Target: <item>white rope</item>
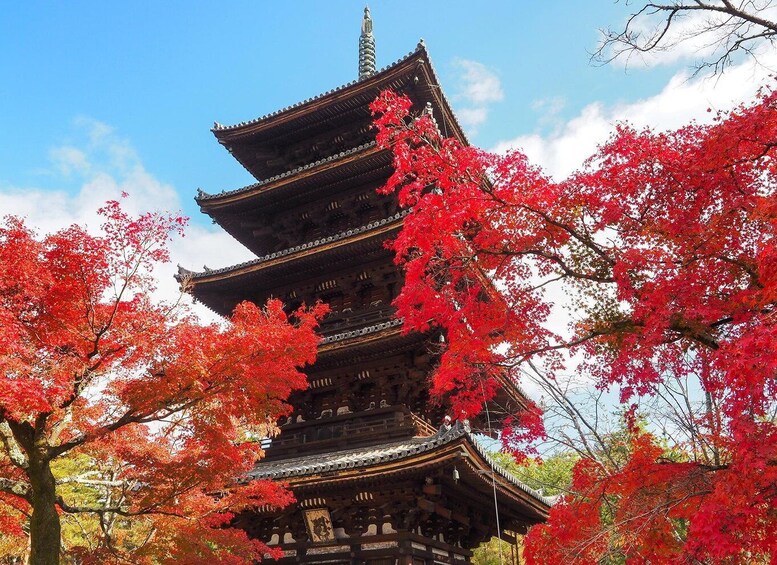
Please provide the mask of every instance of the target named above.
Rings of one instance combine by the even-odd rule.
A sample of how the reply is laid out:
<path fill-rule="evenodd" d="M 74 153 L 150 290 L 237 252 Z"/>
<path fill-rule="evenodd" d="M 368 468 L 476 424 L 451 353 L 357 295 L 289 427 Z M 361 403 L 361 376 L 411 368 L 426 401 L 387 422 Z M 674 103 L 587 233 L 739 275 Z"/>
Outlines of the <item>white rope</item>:
<path fill-rule="evenodd" d="M 490 474 L 491 474 L 492 485 L 497 531 L 497 535 L 499 542 L 498 546 L 499 550 L 500 565 L 504 565 L 504 559 L 502 545 L 501 530 L 498 507 L 497 493 L 495 479 L 495 468 L 489 457 L 488 462 L 491 468 Z M 493 437 L 489 410 L 487 402 L 484 401 L 485 412 L 487 419 L 487 425 L 489 436 Z M 481 389 L 485 399 L 485 394 L 482 382 L 481 383 Z"/>

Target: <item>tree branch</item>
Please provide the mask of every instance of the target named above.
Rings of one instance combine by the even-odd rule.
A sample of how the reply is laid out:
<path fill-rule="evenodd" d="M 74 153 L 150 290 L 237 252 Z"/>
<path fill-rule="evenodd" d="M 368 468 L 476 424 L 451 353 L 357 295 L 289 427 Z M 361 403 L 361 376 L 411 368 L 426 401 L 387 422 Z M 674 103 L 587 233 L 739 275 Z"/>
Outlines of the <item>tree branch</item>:
<path fill-rule="evenodd" d="M 20 469 L 27 469 L 29 465 L 29 462 L 26 456 L 21 449 L 14 437 L 8 422 L 2 421 L 0 424 L 0 441 L 2 441 L 6 453 L 13 464 Z"/>
<path fill-rule="evenodd" d="M 11 479 L 0 477 L 0 491 L 20 497 L 30 502 L 32 501 L 32 488 L 28 483 L 21 481 L 15 481 Z"/>
<path fill-rule="evenodd" d="M 146 508 L 134 511 L 115 506 L 111 507 L 103 507 L 81 506 L 70 505 L 63 500 L 61 496 L 57 496 L 57 505 L 64 511 L 71 514 L 86 513 L 92 513 L 101 516 L 110 513 L 116 514 L 127 517 L 147 515 L 162 515 L 185 518 L 185 514 L 177 512 L 152 508 Z"/>

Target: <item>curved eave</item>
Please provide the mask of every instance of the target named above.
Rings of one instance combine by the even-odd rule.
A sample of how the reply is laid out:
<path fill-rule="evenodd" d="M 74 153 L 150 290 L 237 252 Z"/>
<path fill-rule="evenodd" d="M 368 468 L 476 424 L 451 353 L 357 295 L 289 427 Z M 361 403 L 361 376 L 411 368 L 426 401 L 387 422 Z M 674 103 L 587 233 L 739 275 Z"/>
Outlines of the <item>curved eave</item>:
<path fill-rule="evenodd" d="M 312 107 L 329 106 L 338 102 L 375 89 L 380 89 L 382 84 L 413 70 L 416 65 L 428 61 L 429 57 L 424 43 L 419 43 L 416 49 L 400 59 L 364 79 L 352 81 L 321 94 L 251 120 L 232 125 L 224 125 L 217 123 L 211 129 L 217 139 L 226 142 L 241 138 L 259 134 L 268 130 L 288 123 L 308 114 Z M 434 85 L 440 85 L 435 81 Z"/>
<path fill-rule="evenodd" d="M 348 348 L 350 352 L 354 348 L 369 348 L 375 344 L 379 344 L 384 348 L 387 344 L 387 340 L 394 340 L 402 337 L 402 320 L 398 319 L 390 320 L 362 328 L 330 335 L 323 338 L 318 350 L 319 355 L 336 353 L 339 349 Z M 411 341 L 417 341 L 415 338 Z"/>
<path fill-rule="evenodd" d="M 210 194 L 200 191 L 195 199 L 201 210 L 221 224 L 222 220 L 253 210 L 275 207 L 291 207 L 298 201 L 310 196 L 314 193 L 331 193 L 330 187 L 347 182 L 352 184 L 354 178 L 367 175 L 388 177 L 391 170 L 392 156 L 389 150 L 379 149 L 374 142 L 359 146 L 330 158 L 322 160 L 254 184 L 216 194 Z"/>
<path fill-rule="evenodd" d="M 384 242 L 401 228 L 404 215 L 396 214 L 390 221 L 359 231 L 331 241 L 327 238 L 288 251 L 273 254 L 232 267 L 196 273 L 179 267 L 178 281 L 189 285 L 189 290 L 195 297 L 217 313 L 227 315 L 238 302 L 245 299 L 264 302 L 266 293 L 280 286 L 281 281 L 285 286 L 314 277 L 326 276 L 339 269 L 346 269 L 365 260 L 369 256 L 375 258 L 390 258 L 391 252 L 384 247 Z"/>
<path fill-rule="evenodd" d="M 368 119 L 367 106 L 383 90 L 388 88 L 401 89 L 411 86 L 420 103 L 431 102 L 435 108 L 435 117 L 445 135 L 456 137 L 463 143 L 468 143 L 466 136 L 442 91 L 425 46 L 421 42 L 417 49 L 402 59 L 365 79 L 349 83 L 328 92 L 283 109 L 250 121 L 228 126 L 217 124 L 211 130 L 220 143 L 225 146 L 242 165 L 258 179 L 263 178 L 268 170 L 256 162 L 242 148 L 246 144 L 264 144 L 268 146 L 276 146 L 278 137 L 294 131 L 302 131 L 320 124 L 354 112 L 362 117 L 358 119 Z"/>
<path fill-rule="evenodd" d="M 498 384 L 500 385 L 496 400 L 500 401 L 499 395 L 505 395 L 510 402 L 516 404 L 521 410 L 525 410 L 531 401 L 527 393 L 512 379 L 507 375 L 502 375 L 501 377 L 497 377 Z M 509 413 L 514 413 L 514 408 L 513 410 Z"/>
<path fill-rule="evenodd" d="M 207 214 L 228 233 L 247 248 L 259 256 L 267 250 L 264 244 L 256 239 L 255 230 L 258 217 L 269 223 L 272 216 L 285 213 L 289 210 L 306 204 L 317 199 L 334 198 L 355 186 L 365 184 L 382 185 L 392 172 L 392 156 L 390 151 L 380 149 L 373 143 L 357 147 L 336 159 L 328 159 L 277 177 L 273 180 L 258 183 L 214 196 L 201 194 L 196 200 L 203 212 Z"/>
<path fill-rule="evenodd" d="M 269 270 L 296 260 L 298 265 L 302 265 L 307 258 L 318 257 L 322 254 L 336 250 L 340 250 L 355 243 L 381 236 L 385 239 L 391 232 L 400 229 L 405 214 L 394 215 L 391 220 L 373 227 L 364 227 L 367 229 L 348 230 L 355 232 L 344 237 L 334 236 L 284 251 L 270 254 L 260 258 L 233 266 L 215 270 L 209 270 L 202 272 L 194 272 L 179 268 L 179 274 L 175 277 L 180 281 L 187 279 L 196 286 L 227 280 L 233 281 L 247 275 L 262 271 Z"/>
<path fill-rule="evenodd" d="M 459 424 L 450 431 L 441 435 L 331 453 L 321 458 L 300 457 L 261 463 L 249 474 L 249 479 L 270 479 L 286 481 L 292 488 L 311 486 L 319 488 L 325 484 L 370 480 L 395 474 L 408 474 L 429 468 L 462 463 L 466 465 L 466 469 L 461 469 L 462 480 L 468 487 L 484 493 L 491 492 L 494 486 L 501 496 L 512 501 L 522 514 L 535 523 L 546 520 L 552 501 L 526 485 L 497 464 L 471 434 Z"/>
<path fill-rule="evenodd" d="M 222 192 L 217 194 L 208 194 L 200 191 L 195 199 L 201 210 L 210 215 L 216 212 L 221 212 L 238 208 L 242 205 L 250 203 L 252 207 L 258 207 L 271 198 L 270 192 L 284 192 L 316 183 L 321 176 L 342 169 L 345 165 L 354 164 L 360 165 L 360 169 L 368 170 L 373 167 L 372 158 L 379 154 L 390 156 L 388 151 L 378 149 L 376 143 L 372 142 L 295 169 L 259 182 L 236 189 Z M 342 171 L 346 175 L 352 171 Z"/>
<path fill-rule="evenodd" d="M 395 323 L 388 327 L 372 329 L 361 335 L 342 335 L 350 332 L 328 335 L 327 339 L 338 335 L 337 341 L 326 340 L 319 345 L 318 353 L 314 370 L 329 370 L 345 366 L 351 366 L 355 363 L 366 362 L 377 359 L 383 359 L 394 354 L 419 349 L 428 350 L 429 335 L 411 331 L 406 333 L 400 319 L 387 320 Z"/>
<path fill-rule="evenodd" d="M 535 515 L 538 522 L 546 520 L 552 503 L 550 499 L 526 485 L 497 464 L 493 460 L 479 444 L 467 434 L 462 444 L 466 452 L 465 461 L 469 467 L 472 483 L 478 482 L 481 492 L 491 491 L 495 488 L 505 496 L 520 504 L 526 504 Z"/>
<path fill-rule="evenodd" d="M 442 110 L 441 122 L 438 117 L 438 124 L 444 136 L 456 138 L 465 145 L 469 145 L 469 141 L 443 91 L 437 74 L 430 58 L 424 47 L 424 52 L 427 64 L 422 66 L 422 72 L 426 77 L 426 81 L 429 86 L 430 92 L 435 100 L 437 107 Z"/>

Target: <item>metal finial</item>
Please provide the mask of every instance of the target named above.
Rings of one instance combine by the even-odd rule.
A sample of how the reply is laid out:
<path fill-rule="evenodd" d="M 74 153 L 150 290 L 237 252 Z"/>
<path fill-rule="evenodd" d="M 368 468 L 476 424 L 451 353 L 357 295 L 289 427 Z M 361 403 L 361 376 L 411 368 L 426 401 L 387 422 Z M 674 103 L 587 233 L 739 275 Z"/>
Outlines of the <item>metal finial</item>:
<path fill-rule="evenodd" d="M 375 73 L 376 67 L 375 40 L 373 34 L 373 24 L 370 12 L 369 7 L 365 5 L 364 13 L 359 41 L 359 79 L 363 79 Z"/>

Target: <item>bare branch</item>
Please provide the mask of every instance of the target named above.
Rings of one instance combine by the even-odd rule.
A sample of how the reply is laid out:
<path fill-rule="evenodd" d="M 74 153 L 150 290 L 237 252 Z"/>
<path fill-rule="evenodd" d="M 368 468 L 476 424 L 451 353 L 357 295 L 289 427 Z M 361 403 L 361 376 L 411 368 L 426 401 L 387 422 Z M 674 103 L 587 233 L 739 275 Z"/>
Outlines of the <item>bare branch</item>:
<path fill-rule="evenodd" d="M 594 62 L 607 63 L 623 57 L 628 59 L 635 54 L 654 53 L 668 51 L 687 41 L 706 39 L 711 52 L 696 63 L 695 74 L 704 69 L 712 69 L 713 74 L 722 73 L 732 62 L 735 55 L 740 52 L 756 60 L 756 48 L 763 43 L 774 43 L 777 38 L 777 22 L 764 15 L 773 4 L 771 0 L 760 6 L 749 3 L 735 3 L 728 0 L 675 0 L 666 3 L 646 2 L 637 10 L 631 14 L 622 28 L 610 28 L 601 30 L 602 40 L 591 58 Z M 697 24 L 682 30 L 683 21 L 687 22 L 689 17 L 699 18 Z"/>
<path fill-rule="evenodd" d="M 30 502 L 32 498 L 32 488 L 28 483 L 21 481 L 15 481 L 11 479 L 0 477 L 0 492 L 2 492 L 18 496 Z"/>
<path fill-rule="evenodd" d="M 117 514 L 126 517 L 148 515 L 156 514 L 177 517 L 186 517 L 183 513 L 165 510 L 161 510 L 155 507 L 143 508 L 135 511 L 117 506 L 110 507 L 88 506 L 81 506 L 71 505 L 65 502 L 60 495 L 57 500 L 57 505 L 64 511 L 71 514 L 84 513 L 90 513 L 102 516 L 109 513 Z"/>
<path fill-rule="evenodd" d="M 14 438 L 8 423 L 4 421 L 0 423 L 0 440 L 5 448 L 5 452 L 13 464 L 17 467 L 25 470 L 29 465 L 27 458 Z"/>

